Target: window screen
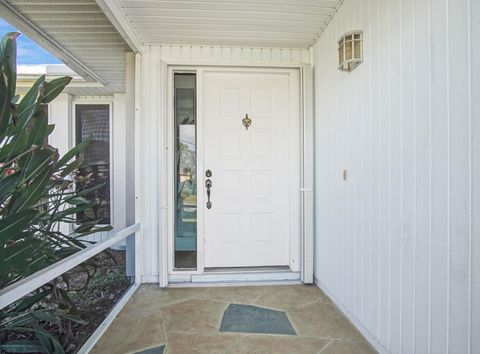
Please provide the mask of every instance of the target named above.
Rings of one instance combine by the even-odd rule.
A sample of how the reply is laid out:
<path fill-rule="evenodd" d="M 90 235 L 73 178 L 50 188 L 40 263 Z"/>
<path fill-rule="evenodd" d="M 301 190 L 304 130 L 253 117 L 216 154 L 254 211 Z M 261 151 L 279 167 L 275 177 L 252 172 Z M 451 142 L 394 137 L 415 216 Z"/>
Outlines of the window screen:
<path fill-rule="evenodd" d="M 77 215 L 77 219 L 84 221 L 97 221 L 98 224 L 110 224 L 110 133 L 109 118 L 110 110 L 108 104 L 100 104 L 90 105 L 79 104 L 75 106 L 76 116 L 76 143 L 78 144 L 86 139 L 91 138 L 91 142 L 84 152 L 85 161 L 79 170 L 77 188 L 83 190 L 91 188 L 100 184 L 103 185 L 100 189 L 96 189 L 87 195 L 87 199 L 96 203 L 94 207 Z"/>

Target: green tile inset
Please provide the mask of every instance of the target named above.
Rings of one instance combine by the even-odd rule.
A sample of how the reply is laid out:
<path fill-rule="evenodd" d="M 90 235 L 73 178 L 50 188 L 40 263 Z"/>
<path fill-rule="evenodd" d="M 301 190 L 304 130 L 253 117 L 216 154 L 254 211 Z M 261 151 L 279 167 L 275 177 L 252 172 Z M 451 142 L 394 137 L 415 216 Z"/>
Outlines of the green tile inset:
<path fill-rule="evenodd" d="M 293 327 L 284 311 L 273 310 L 250 305 L 234 304 L 230 304 L 224 313 L 221 324 L 220 329 L 221 332 L 233 332 L 252 333 L 273 334 L 296 335 L 296 333 Z"/>
<path fill-rule="evenodd" d="M 135 353 L 136 354 L 163 354 L 165 349 L 165 345 L 163 345 L 158 347 L 152 348 L 151 348 Z"/>

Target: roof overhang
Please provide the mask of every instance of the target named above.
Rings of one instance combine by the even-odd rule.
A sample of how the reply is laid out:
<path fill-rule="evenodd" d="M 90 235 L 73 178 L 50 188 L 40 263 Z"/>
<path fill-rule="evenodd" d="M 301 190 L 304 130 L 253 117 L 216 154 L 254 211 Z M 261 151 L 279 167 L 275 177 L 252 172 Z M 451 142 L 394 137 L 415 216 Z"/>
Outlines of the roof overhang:
<path fill-rule="evenodd" d="M 104 93 L 123 92 L 125 88 L 126 51 L 132 51 L 104 13 L 94 0 L 83 0 L 79 2 L 75 0 L 63 0 L 59 2 L 44 1 L 0 0 L 0 16 L 70 67 L 86 81 L 98 83 L 104 86 Z"/>

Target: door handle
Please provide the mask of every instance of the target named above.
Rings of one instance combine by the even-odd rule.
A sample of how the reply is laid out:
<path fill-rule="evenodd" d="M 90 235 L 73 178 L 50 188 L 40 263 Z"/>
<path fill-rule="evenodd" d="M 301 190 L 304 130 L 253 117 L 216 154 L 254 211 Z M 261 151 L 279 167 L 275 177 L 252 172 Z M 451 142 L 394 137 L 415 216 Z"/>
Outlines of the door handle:
<path fill-rule="evenodd" d="M 212 185 L 212 181 L 209 179 L 208 178 L 205 182 L 205 186 L 207 190 L 207 201 L 206 205 L 207 209 L 211 209 L 212 205 L 211 200 L 210 202 L 211 189 Z"/>

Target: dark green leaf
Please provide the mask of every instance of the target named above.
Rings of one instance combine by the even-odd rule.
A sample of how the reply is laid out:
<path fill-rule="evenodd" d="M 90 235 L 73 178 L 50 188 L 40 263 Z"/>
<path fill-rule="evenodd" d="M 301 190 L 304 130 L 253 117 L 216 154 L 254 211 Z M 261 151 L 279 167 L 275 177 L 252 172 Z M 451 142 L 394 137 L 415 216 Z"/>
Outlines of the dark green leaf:
<path fill-rule="evenodd" d="M 19 353 L 37 353 L 35 352 L 48 353 L 46 352 L 45 352 L 41 345 L 40 346 L 37 342 L 31 341 L 12 341 L 4 343 L 0 347 L 1 349 L 8 352 Z"/>
<path fill-rule="evenodd" d="M 22 124 L 17 124 L 17 126 L 21 126 L 16 130 L 25 128 L 28 122 L 27 118 L 33 115 L 32 113 L 36 110 L 34 109 L 39 106 L 40 102 L 36 102 L 40 96 L 40 92 L 43 85 L 45 81 L 45 75 L 41 75 L 36 81 L 18 105 L 17 110 L 17 114 L 20 121 L 23 117 Z"/>
<path fill-rule="evenodd" d="M 0 71 L 0 140 L 3 140 L 3 137 L 6 135 L 7 131 L 8 124 L 10 120 L 11 112 L 10 99 L 8 93 L 7 84 L 4 77 Z"/>
<path fill-rule="evenodd" d="M 53 80 L 45 84 L 44 89 L 44 96 L 42 100 L 42 103 L 46 104 L 50 102 L 57 97 L 70 82 L 73 79 L 70 77 L 62 77 Z"/>
<path fill-rule="evenodd" d="M 64 177 L 70 174 L 76 170 L 81 166 L 84 161 L 84 159 L 79 157 L 80 158 L 78 158 L 69 164 L 62 170 L 61 175 L 63 177 Z"/>
<path fill-rule="evenodd" d="M 18 211 L 33 205 L 35 203 L 47 192 L 46 187 L 50 179 L 50 173 L 53 168 L 48 168 L 43 175 L 39 175 L 23 192 L 17 199 L 13 205 L 12 208 L 13 211 Z"/>
<path fill-rule="evenodd" d="M 2 245 L 6 240 L 16 238 L 14 237 L 28 226 L 31 219 L 34 214 L 34 212 L 30 210 L 26 210 L 0 219 L 0 245 Z"/>
<path fill-rule="evenodd" d="M 41 289 L 38 291 L 30 296 L 28 296 L 23 299 L 16 304 L 15 305 L 15 311 L 17 312 L 21 312 L 29 309 L 35 304 L 46 297 L 50 294 L 50 289 L 46 290 L 45 289 Z"/>
<path fill-rule="evenodd" d="M 58 166 L 63 166 L 68 163 L 71 159 L 83 152 L 86 147 L 90 144 L 91 139 L 89 138 L 83 141 L 72 149 L 67 152 L 58 162 Z"/>
<path fill-rule="evenodd" d="M 9 32 L 4 35 L 0 43 L 0 55 L 2 59 L 4 67 L 3 71 L 7 78 L 8 90 L 8 94 L 11 102 L 14 96 L 16 88 L 16 53 L 17 51 L 16 40 L 21 33 L 15 32 Z"/>

